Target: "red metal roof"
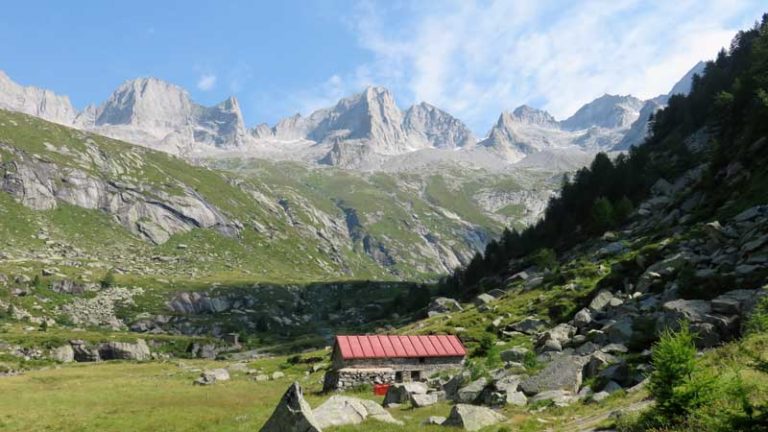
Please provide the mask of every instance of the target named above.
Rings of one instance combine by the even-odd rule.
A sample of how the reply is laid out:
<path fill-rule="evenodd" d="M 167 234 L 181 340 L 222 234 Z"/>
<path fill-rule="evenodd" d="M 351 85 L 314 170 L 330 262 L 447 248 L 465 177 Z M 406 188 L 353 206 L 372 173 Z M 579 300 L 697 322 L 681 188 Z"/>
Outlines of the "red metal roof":
<path fill-rule="evenodd" d="M 409 336 L 387 335 L 348 335 L 344 336 L 336 336 L 336 343 L 343 359 L 401 358 L 426 357 L 453 357 L 466 355 L 466 350 L 457 336 L 451 335 L 427 335 Z"/>

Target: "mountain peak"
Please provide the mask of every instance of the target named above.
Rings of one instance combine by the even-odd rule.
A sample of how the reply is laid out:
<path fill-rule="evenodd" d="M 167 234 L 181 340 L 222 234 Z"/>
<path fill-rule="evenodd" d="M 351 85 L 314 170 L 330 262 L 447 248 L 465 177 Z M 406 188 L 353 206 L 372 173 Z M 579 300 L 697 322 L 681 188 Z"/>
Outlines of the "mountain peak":
<path fill-rule="evenodd" d="M 446 148 L 450 149 L 473 146 L 476 140 L 472 133 L 465 124 L 448 113 L 426 102 L 422 102 L 412 106 L 407 110 L 403 119 L 403 127 L 411 143 L 416 143 L 415 147 L 423 147 Z"/>
<path fill-rule="evenodd" d="M 610 129 L 621 129 L 629 127 L 638 117 L 644 102 L 630 95 L 614 95 L 606 93 L 581 107 L 579 110 L 570 117 L 560 123 L 563 128 L 569 130 L 576 130 L 587 129 L 591 127 L 598 127 Z"/>
<path fill-rule="evenodd" d="M 23 86 L 13 81 L 4 71 L 0 70 L 0 108 L 21 112 L 35 116 L 54 122 L 62 124 L 71 124 L 77 114 L 68 97 L 56 94 L 52 91 L 30 86 Z"/>
<path fill-rule="evenodd" d="M 704 73 L 706 66 L 706 62 L 700 61 L 690 69 L 672 88 L 668 94 L 670 96 L 677 94 L 687 95 L 691 90 L 694 75 L 701 75 Z"/>
<path fill-rule="evenodd" d="M 534 108 L 527 105 L 521 105 L 513 111 L 510 117 L 524 123 L 546 127 L 559 128 L 558 124 L 554 117 L 546 111 Z"/>

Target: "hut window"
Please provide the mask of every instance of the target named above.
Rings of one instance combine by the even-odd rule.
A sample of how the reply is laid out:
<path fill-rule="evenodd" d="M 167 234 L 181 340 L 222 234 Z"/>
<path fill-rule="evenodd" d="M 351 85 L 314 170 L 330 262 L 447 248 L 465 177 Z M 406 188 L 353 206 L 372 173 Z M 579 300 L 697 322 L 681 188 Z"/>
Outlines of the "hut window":
<path fill-rule="evenodd" d="M 403 374 L 401 371 L 397 371 L 395 375 L 395 381 L 399 383 L 402 382 L 403 382 Z"/>

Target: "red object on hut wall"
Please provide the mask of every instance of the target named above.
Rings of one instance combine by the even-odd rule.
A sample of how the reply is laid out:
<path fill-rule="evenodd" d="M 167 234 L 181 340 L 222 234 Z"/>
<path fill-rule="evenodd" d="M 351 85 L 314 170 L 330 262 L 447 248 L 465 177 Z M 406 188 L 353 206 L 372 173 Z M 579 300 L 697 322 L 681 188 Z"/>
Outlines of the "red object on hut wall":
<path fill-rule="evenodd" d="M 381 396 L 386 396 L 387 393 L 390 386 L 390 384 L 375 384 L 373 388 L 374 395 Z"/>

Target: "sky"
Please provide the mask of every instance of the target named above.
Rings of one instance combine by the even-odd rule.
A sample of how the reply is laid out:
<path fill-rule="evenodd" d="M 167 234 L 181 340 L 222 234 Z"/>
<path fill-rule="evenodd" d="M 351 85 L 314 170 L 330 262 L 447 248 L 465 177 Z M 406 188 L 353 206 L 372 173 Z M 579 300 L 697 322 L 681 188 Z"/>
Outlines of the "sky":
<path fill-rule="evenodd" d="M 523 104 L 548 110 L 558 119 L 564 119 L 584 104 L 606 93 L 650 98 L 668 91 L 697 61 L 711 59 L 729 43 L 736 31 L 752 26 L 768 8 L 764 0 L 527 0 L 413 0 L 352 1 L 348 0 L 214 1 L 27 1 L 4 3 L 0 23 L 0 69 L 21 84 L 46 88 L 69 96 L 76 108 L 104 101 L 121 82 L 150 75 L 182 86 L 199 103 L 210 106 L 233 95 L 238 98 L 247 124 L 270 123 L 298 112 L 305 115 L 374 84 L 389 88 L 402 108 L 425 100 L 465 121 L 478 134 L 483 136 L 501 113 Z"/>

